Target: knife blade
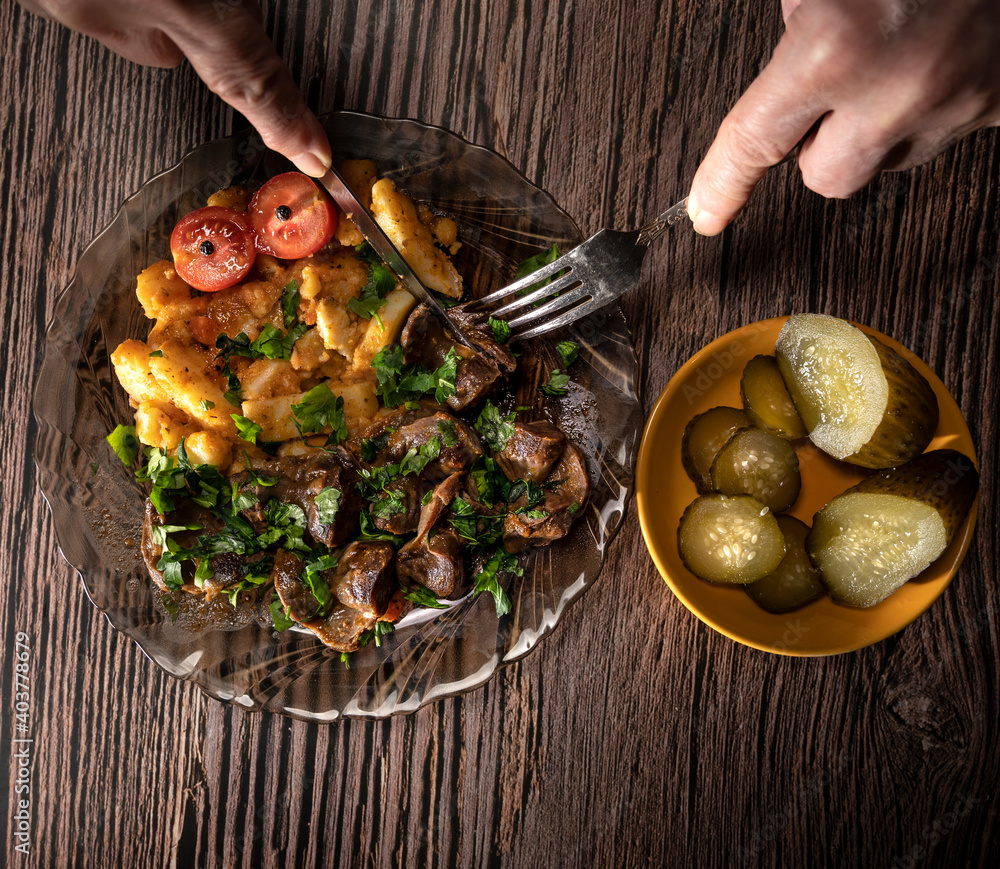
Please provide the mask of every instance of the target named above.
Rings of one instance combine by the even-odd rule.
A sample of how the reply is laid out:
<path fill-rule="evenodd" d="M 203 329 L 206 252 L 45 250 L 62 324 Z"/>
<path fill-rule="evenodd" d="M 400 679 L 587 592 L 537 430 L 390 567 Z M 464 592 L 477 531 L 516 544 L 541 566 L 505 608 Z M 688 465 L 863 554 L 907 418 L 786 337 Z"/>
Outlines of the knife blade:
<path fill-rule="evenodd" d="M 402 284 L 413 297 L 427 306 L 442 325 L 450 337 L 467 347 L 475 349 L 472 343 L 447 313 L 445 309 L 424 285 L 406 262 L 395 246 L 355 194 L 351 190 L 337 170 L 332 167 L 319 180 L 338 206 L 352 221 L 385 264 L 399 279 Z"/>

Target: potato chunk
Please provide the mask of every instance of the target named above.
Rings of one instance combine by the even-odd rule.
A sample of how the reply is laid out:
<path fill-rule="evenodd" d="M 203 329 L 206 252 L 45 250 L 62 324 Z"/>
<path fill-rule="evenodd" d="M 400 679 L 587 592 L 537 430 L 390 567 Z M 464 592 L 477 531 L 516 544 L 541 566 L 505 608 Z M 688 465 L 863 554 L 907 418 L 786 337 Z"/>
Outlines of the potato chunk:
<path fill-rule="evenodd" d="M 182 438 L 188 437 L 193 430 L 182 421 L 170 415 L 178 412 L 173 406 L 155 401 L 146 401 L 139 404 L 135 416 L 136 435 L 141 443 L 168 451 L 175 451 Z"/>
<path fill-rule="evenodd" d="M 182 410 L 189 420 L 196 420 L 201 428 L 214 431 L 226 437 L 233 438 L 237 435 L 230 413 L 233 409 L 214 378 L 205 373 L 210 367 L 206 364 L 205 355 L 188 346 L 168 341 L 160 348 L 163 356 L 150 358 L 150 367 L 163 393 L 171 403 Z"/>
<path fill-rule="evenodd" d="M 383 348 L 397 340 L 409 314 L 416 305 L 416 300 L 399 284 L 389 293 L 382 308 L 378 312 L 378 317 L 372 317 L 361 340 L 357 345 L 353 355 L 352 368 L 356 373 L 370 370 L 371 363 L 377 353 Z"/>
<path fill-rule="evenodd" d="M 177 274 L 171 261 L 163 260 L 150 265 L 137 276 L 136 295 L 147 317 L 151 319 L 158 319 L 167 307 L 180 302 L 192 300 L 191 289 Z"/>
<path fill-rule="evenodd" d="M 120 383 L 135 404 L 152 401 L 169 402 L 168 397 L 153 373 L 150 364 L 150 347 L 143 342 L 128 338 L 110 356 Z"/>
<path fill-rule="evenodd" d="M 232 446 L 230 442 L 216 433 L 207 431 L 199 431 L 193 433 L 186 438 L 185 449 L 192 464 L 204 464 L 216 466 L 222 470 L 228 467 L 232 460 Z"/>
<path fill-rule="evenodd" d="M 254 361 L 241 372 L 240 379 L 244 397 L 248 399 L 268 398 L 278 395 L 286 395 L 300 392 L 300 378 L 291 362 L 278 359 L 260 359 Z"/>
<path fill-rule="evenodd" d="M 443 251 L 436 247 L 430 231 L 419 219 L 413 201 L 397 189 L 390 179 L 380 179 L 372 188 L 372 213 L 376 220 L 392 241 L 406 261 L 427 287 L 452 298 L 460 298 L 462 294 L 462 281 L 454 266 Z"/>

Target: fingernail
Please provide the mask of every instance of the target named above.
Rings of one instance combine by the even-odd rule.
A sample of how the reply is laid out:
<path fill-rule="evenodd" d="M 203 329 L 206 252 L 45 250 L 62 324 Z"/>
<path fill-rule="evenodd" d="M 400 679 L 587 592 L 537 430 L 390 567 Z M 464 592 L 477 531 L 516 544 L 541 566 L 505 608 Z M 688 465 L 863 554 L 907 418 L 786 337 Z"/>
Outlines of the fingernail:
<path fill-rule="evenodd" d="M 722 232 L 728 225 L 728 221 L 709 212 L 704 210 L 699 210 L 695 213 L 690 212 L 694 230 L 698 233 L 707 236 L 715 236 Z"/>
<path fill-rule="evenodd" d="M 329 157 L 324 161 L 323 156 L 314 152 L 306 152 L 295 157 L 292 161 L 300 171 L 313 177 L 320 177 L 325 174 L 330 165 Z"/>
<path fill-rule="evenodd" d="M 700 205 L 698 201 L 697 194 L 691 193 L 687 199 L 686 207 L 689 218 L 693 221 L 695 217 L 701 210 Z"/>

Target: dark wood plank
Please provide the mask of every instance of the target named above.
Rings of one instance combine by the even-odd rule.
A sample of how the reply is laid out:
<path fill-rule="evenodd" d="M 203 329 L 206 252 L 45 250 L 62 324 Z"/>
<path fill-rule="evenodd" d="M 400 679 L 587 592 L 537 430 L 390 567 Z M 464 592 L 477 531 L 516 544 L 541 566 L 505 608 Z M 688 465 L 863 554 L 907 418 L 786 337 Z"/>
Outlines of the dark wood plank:
<path fill-rule="evenodd" d="M 746 322 L 792 311 L 823 311 L 869 323 L 915 349 L 953 390 L 975 434 L 984 484 L 978 533 L 959 577 L 931 610 L 899 635 L 862 652 L 828 659 L 782 659 L 736 645 L 700 623 L 671 596 L 645 553 L 634 507 L 597 584 L 539 649 L 477 691 L 393 721 L 317 727 L 225 706 L 164 675 L 95 611 L 58 555 L 48 513 L 33 481 L 31 401 L 47 316 L 83 245 L 110 219 L 121 200 L 196 144 L 230 131 L 234 118 L 190 72 L 139 69 L 94 43 L 3 4 L 0 13 L 7 72 L 0 78 L 0 193 L 7 226 L 0 236 L 0 325 L 2 329 L 0 546 L 3 697 L 13 697 L 14 634 L 24 630 L 31 646 L 32 850 L 28 858 L 6 852 L 6 865 L 256 866 L 957 865 L 991 865 L 1000 850 L 996 807 L 998 686 L 996 514 L 998 419 L 1000 148 L 996 132 L 979 133 L 921 170 L 882 178 L 848 202 L 829 203 L 801 188 L 787 166 L 770 175 L 744 218 L 720 240 L 677 231 L 650 253 L 643 282 L 623 303 L 635 337 L 646 409 L 687 357 L 711 339 Z M 575 215 L 584 231 L 637 224 L 680 199 L 722 116 L 766 59 L 780 31 L 778 4 L 517 2 L 355 0 L 337 3 L 265 3 L 265 22 L 314 108 L 362 110 L 438 123 L 501 152 Z M 0 791 L 0 829 L 10 832 L 14 781 Z M 8 705 L 0 747 L 10 757 L 16 736 Z"/>

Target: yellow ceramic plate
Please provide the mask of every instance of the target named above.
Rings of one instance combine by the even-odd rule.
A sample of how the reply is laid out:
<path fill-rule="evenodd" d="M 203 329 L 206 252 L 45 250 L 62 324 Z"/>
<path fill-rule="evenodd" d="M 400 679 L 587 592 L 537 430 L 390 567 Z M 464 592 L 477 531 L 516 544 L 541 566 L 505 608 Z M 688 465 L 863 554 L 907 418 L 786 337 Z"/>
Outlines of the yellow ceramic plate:
<path fill-rule="evenodd" d="M 979 498 L 952 544 L 928 569 L 876 606 L 864 610 L 841 605 L 824 596 L 791 613 L 771 614 L 758 607 L 741 587 L 706 583 L 689 572 L 680 561 L 676 532 L 684 509 L 698 496 L 694 485 L 682 468 L 681 441 L 686 424 L 694 416 L 718 405 L 741 407 L 740 381 L 745 363 L 758 354 L 773 355 L 777 336 L 787 317 L 779 317 L 749 325 L 718 338 L 690 359 L 675 375 L 657 401 L 646 427 L 639 452 L 636 481 L 637 504 L 644 537 L 658 570 L 679 599 L 702 621 L 734 640 L 765 651 L 798 656 L 828 655 L 860 649 L 894 634 L 920 616 L 944 592 L 964 557 L 974 530 Z M 814 514 L 832 498 L 871 473 L 828 457 L 804 439 L 794 442 L 802 474 L 802 490 L 790 513 L 811 525 Z M 971 437 L 959 407 L 939 379 L 918 357 L 894 340 L 862 325 L 862 329 L 899 352 L 929 381 L 938 399 L 941 420 L 929 449 L 953 448 L 976 460 Z"/>

